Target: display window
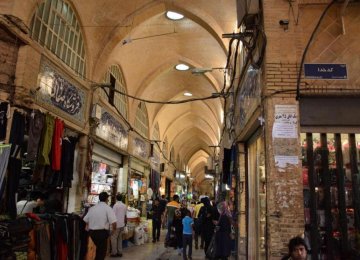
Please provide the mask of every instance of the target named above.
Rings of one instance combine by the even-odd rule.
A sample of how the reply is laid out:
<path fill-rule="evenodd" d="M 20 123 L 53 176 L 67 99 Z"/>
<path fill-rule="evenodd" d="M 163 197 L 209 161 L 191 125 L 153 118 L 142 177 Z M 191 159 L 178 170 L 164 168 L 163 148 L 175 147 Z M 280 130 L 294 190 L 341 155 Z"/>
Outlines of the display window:
<path fill-rule="evenodd" d="M 247 181 L 248 201 L 248 236 L 247 242 L 248 246 L 248 254 L 250 259 L 266 259 L 266 194 L 265 161 L 265 149 L 263 137 L 256 135 L 249 142 L 247 151 L 248 157 Z"/>
<path fill-rule="evenodd" d="M 322 133 L 301 133 L 302 157 L 302 166 L 304 201 L 305 235 L 310 245 L 313 259 L 349 259 L 350 256 L 360 255 L 359 237 L 360 233 L 360 202 L 359 198 L 360 194 L 359 177 L 360 134 Z"/>
<path fill-rule="evenodd" d="M 102 192 L 107 192 L 111 197 L 116 191 L 115 181 L 116 179 L 120 168 L 111 166 L 108 164 L 93 159 L 92 164 L 92 168 L 93 170 L 91 176 L 91 182 L 90 193 L 88 197 L 88 204 L 95 204 L 99 202 L 98 195 Z M 109 199 L 109 203 L 111 203 L 110 201 Z"/>

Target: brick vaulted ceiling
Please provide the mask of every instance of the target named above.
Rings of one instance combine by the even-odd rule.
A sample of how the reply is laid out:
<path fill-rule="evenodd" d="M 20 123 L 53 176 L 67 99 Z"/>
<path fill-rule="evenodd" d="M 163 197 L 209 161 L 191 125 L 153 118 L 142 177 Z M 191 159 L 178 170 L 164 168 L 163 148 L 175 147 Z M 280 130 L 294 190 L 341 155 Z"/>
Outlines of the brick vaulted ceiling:
<path fill-rule="evenodd" d="M 69 2 L 75 11 L 81 25 L 86 47 L 87 69 L 87 78 L 100 82 L 107 68 L 113 64 L 118 64 L 122 70 L 125 77 L 127 92 L 132 95 L 145 99 L 165 101 L 185 99 L 183 95 L 184 91 L 190 91 L 194 97 L 206 97 L 220 90 L 223 85 L 223 73 L 218 70 L 201 75 L 193 75 L 190 71 L 185 72 L 175 71 L 174 66 L 181 61 L 193 67 L 209 68 L 214 67 L 224 67 L 226 63 L 228 40 L 221 37 L 222 33 L 232 33 L 236 27 L 236 0 L 74 0 Z M 155 123 L 159 122 L 160 137 L 163 141 L 167 136 L 169 151 L 172 146 L 175 150 L 175 159 L 179 155 L 182 161 L 189 166 L 193 176 L 202 176 L 206 157 L 212 155 L 212 150 L 209 146 L 218 144 L 221 132 L 223 113 L 223 100 L 219 99 L 206 100 L 178 105 L 147 104 L 150 126 L 150 137 Z M 6 9 L 29 25 L 34 11 L 39 0 L 1 0 L 0 9 Z M 164 13 L 169 10 L 181 13 L 186 17 L 178 21 L 173 21 L 166 18 Z M 129 98 L 129 121 L 133 123 L 138 102 Z M 125 39 L 133 39 L 128 43 L 123 45 Z"/>

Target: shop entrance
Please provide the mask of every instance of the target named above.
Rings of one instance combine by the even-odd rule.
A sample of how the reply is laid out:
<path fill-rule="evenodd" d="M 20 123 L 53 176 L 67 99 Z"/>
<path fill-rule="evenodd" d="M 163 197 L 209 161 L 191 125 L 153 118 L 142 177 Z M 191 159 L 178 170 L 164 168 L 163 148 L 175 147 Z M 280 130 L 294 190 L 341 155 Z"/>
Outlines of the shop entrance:
<path fill-rule="evenodd" d="M 247 218 L 247 231 L 248 237 L 247 241 L 248 249 L 248 255 L 249 259 L 266 259 L 266 252 L 265 248 L 266 242 L 266 193 L 265 170 L 265 149 L 263 136 L 259 132 L 250 139 L 247 145 L 247 171 L 246 175 L 247 181 L 247 191 L 248 195 L 247 204 L 248 211 Z"/>
<path fill-rule="evenodd" d="M 306 237 L 311 245 L 312 259 L 350 259 L 350 257 L 359 256 L 358 238 L 360 229 L 360 196 L 359 175 L 360 134 L 350 133 L 301 133 L 302 149 L 302 167 L 304 190 L 304 209 Z"/>

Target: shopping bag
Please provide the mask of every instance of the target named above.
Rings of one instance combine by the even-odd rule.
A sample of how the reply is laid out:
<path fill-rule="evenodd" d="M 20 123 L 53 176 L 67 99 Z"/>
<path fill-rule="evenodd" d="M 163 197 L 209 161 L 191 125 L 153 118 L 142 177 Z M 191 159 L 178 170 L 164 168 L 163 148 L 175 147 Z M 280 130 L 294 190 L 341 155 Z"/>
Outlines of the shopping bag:
<path fill-rule="evenodd" d="M 216 257 L 216 230 L 213 235 L 210 243 L 208 248 L 206 252 L 206 256 L 211 259 L 215 259 Z"/>
<path fill-rule="evenodd" d="M 125 235 L 128 234 L 129 231 L 127 226 L 125 224 L 123 232 Z"/>

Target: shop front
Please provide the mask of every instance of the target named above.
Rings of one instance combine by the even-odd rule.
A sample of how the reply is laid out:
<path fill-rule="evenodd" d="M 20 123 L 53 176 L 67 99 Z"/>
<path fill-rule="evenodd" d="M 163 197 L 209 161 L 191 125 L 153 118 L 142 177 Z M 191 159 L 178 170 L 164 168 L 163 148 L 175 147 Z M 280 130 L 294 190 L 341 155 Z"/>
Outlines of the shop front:
<path fill-rule="evenodd" d="M 92 206 L 98 202 L 98 194 L 104 191 L 108 193 L 111 197 L 110 204 L 116 202 L 115 197 L 117 193 L 125 194 L 126 196 L 128 183 L 127 176 L 128 176 L 127 165 L 127 158 L 126 153 L 128 145 L 128 135 L 123 123 L 120 118 L 117 118 L 111 110 L 106 108 L 104 104 L 100 103 L 93 106 L 96 108 L 99 114 L 101 114 L 98 125 L 93 134 L 94 144 L 92 148 L 92 171 L 90 179 L 90 189 L 87 198 L 87 203 Z"/>
<path fill-rule="evenodd" d="M 147 216 L 147 205 L 150 199 L 147 194 L 149 186 L 149 178 L 151 170 L 150 165 L 148 161 L 150 150 L 150 144 L 137 134 L 133 134 L 131 141 L 131 147 L 130 149 L 131 153 L 129 165 L 130 170 L 129 183 L 129 189 L 128 193 L 129 199 L 129 205 L 136 209 L 140 211 L 141 216 Z"/>
<path fill-rule="evenodd" d="M 17 237 L 2 237 L 0 241 L 6 243 L 10 241 L 18 241 L 13 246 L 24 251 L 17 256 L 31 258 L 40 253 L 36 236 L 43 232 L 49 232 L 48 241 L 52 240 L 63 241 L 68 240 L 66 247 L 74 251 L 69 252 L 69 257 L 74 257 L 72 253 L 79 249 L 76 242 L 81 239 L 79 235 L 68 237 L 54 227 L 61 222 L 66 229 L 77 234 L 84 231 L 80 223 L 81 219 L 75 214 L 68 214 L 80 209 L 80 203 L 72 203 L 82 196 L 76 190 L 77 183 L 82 179 L 83 166 L 86 158 L 80 156 L 86 148 L 83 144 L 87 141 L 85 128 L 88 111 L 88 99 L 89 91 L 82 82 L 74 79 L 68 71 L 48 58 L 37 53 L 39 57 L 38 62 L 37 80 L 34 84 L 36 91 L 32 92 L 31 102 L 24 102 L 23 98 L 17 94 L 1 101 L 3 113 L 6 104 L 6 121 L 1 119 L 1 139 L 5 144 L 0 148 L 2 157 L 1 162 L 7 162 L 7 169 L 3 168 L 0 187 L 3 206 L 1 213 L 7 215 L 12 219 L 18 218 L 11 223 L 20 229 L 25 226 L 18 219 L 25 221 L 24 214 L 31 212 L 40 213 L 39 218 L 33 219 L 32 230 L 27 230 L 26 237 L 30 234 L 31 244 L 28 239 L 22 240 Z M 35 199 L 40 197 L 44 199 L 43 203 L 29 209 L 28 205 L 33 204 Z M 50 244 L 46 243 L 40 246 L 46 251 L 50 253 Z M 6 248 L 2 242 L 0 247 L 5 250 L 0 253 L 6 253 L 6 249 L 17 251 L 12 248 Z M 32 48 L 27 45 L 23 51 L 32 52 Z M 60 248 L 57 244 L 52 250 L 59 252 Z M 23 244 L 19 247 L 18 242 Z"/>
<path fill-rule="evenodd" d="M 245 257 L 249 259 L 266 259 L 266 250 L 267 240 L 266 227 L 267 213 L 266 180 L 265 167 L 266 163 L 265 148 L 265 136 L 261 111 L 261 70 L 248 66 L 245 76 L 242 83 L 242 87 L 237 90 L 235 100 L 235 118 L 237 122 L 235 129 L 236 138 L 232 143 L 231 149 L 225 149 L 224 158 L 231 165 L 223 164 L 223 172 L 227 172 L 229 167 L 234 175 L 229 175 L 221 181 L 226 181 L 229 199 L 233 200 L 234 211 L 238 212 L 236 234 L 237 239 L 236 243 L 237 247 L 238 257 Z"/>
<path fill-rule="evenodd" d="M 359 257 L 360 253 L 358 238 L 360 233 L 360 200 L 359 171 L 360 149 L 360 118 L 354 115 L 354 111 L 359 111 L 359 97 L 305 97 L 300 102 L 301 126 L 302 169 L 304 202 L 305 236 L 310 245 L 313 259 L 347 259 Z"/>

